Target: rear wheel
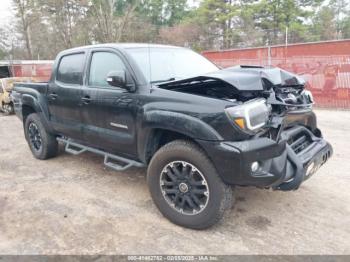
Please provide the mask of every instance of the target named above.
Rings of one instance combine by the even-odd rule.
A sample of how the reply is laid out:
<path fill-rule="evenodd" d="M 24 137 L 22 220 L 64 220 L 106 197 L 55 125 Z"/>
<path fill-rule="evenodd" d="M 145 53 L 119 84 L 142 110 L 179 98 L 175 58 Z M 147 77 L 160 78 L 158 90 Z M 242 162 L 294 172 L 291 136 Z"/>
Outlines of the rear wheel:
<path fill-rule="evenodd" d="M 25 132 L 25 136 L 31 150 L 35 158 L 43 160 L 51 158 L 56 156 L 58 151 L 58 143 L 55 137 L 51 134 L 47 132 L 47 131 L 41 122 L 39 116 L 35 113 L 28 115 L 25 121 L 24 128 Z"/>
<path fill-rule="evenodd" d="M 174 223 L 186 227 L 196 229 L 203 229 L 211 226 L 218 222 L 222 217 L 226 209 L 231 207 L 233 194 L 231 187 L 223 183 L 212 163 L 203 150 L 193 143 L 182 140 L 177 140 L 162 147 L 153 157 L 149 165 L 147 178 L 152 198 L 162 214 Z"/>

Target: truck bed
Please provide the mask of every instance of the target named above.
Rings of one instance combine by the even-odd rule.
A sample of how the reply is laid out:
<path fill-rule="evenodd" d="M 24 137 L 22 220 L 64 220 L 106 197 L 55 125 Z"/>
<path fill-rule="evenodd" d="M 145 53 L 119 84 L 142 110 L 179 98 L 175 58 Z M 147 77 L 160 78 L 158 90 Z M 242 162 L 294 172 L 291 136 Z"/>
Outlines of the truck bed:
<path fill-rule="evenodd" d="M 40 93 L 46 93 L 48 85 L 48 82 L 42 82 L 38 83 L 30 82 L 20 82 L 14 84 L 14 91 L 21 93 L 24 91 L 30 91 L 27 89 L 31 89 L 35 90 Z"/>

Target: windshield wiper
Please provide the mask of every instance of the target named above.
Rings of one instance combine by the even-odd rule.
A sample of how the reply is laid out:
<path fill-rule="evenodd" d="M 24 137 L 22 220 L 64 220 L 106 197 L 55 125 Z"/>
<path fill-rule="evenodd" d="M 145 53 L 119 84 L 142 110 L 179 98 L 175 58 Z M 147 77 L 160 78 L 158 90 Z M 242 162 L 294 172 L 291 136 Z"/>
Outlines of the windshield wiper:
<path fill-rule="evenodd" d="M 173 77 L 168 79 L 163 80 L 159 80 L 151 81 L 150 83 L 152 84 L 166 82 L 177 80 Z"/>

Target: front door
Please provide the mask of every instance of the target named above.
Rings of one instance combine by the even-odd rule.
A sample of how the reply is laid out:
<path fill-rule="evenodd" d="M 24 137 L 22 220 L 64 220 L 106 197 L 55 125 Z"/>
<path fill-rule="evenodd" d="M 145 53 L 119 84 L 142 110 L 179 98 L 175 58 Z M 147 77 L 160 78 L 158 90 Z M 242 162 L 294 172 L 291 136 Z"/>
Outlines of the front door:
<path fill-rule="evenodd" d="M 91 52 L 89 60 L 90 62 L 86 79 L 86 84 L 83 89 L 83 100 L 86 99 L 81 110 L 84 126 L 85 139 L 90 144 L 98 148 L 109 149 L 110 152 L 121 154 L 128 156 L 134 156 L 136 153 L 135 124 L 136 110 L 134 104 L 136 94 L 128 92 L 126 89 L 110 86 L 106 81 L 108 73 L 112 71 L 128 70 L 124 62 L 118 53 L 111 50 L 100 49 Z"/>
<path fill-rule="evenodd" d="M 57 132 L 74 139 L 78 140 L 82 140 L 82 120 L 81 116 L 82 90 L 83 77 L 86 53 L 76 53 L 63 56 L 60 59 L 56 73 L 56 77 L 49 84 L 47 96 L 48 96 L 48 102 L 50 118 L 54 128 Z"/>

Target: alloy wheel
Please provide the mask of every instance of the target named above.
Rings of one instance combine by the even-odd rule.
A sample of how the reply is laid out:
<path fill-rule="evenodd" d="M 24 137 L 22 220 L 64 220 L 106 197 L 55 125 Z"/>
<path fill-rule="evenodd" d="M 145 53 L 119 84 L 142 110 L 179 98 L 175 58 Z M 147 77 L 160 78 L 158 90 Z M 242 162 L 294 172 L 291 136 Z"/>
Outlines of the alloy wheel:
<path fill-rule="evenodd" d="M 33 122 L 32 121 L 29 125 L 28 129 L 29 139 L 31 144 L 36 151 L 38 151 L 41 149 L 42 145 L 42 139 L 38 126 Z"/>
<path fill-rule="evenodd" d="M 168 204 L 179 213 L 187 215 L 196 215 L 203 211 L 207 206 L 209 199 L 209 188 L 206 180 L 204 176 L 193 164 L 183 161 L 175 161 L 166 165 L 163 169 L 160 178 L 160 185 L 163 196 Z"/>
<path fill-rule="evenodd" d="M 11 105 L 9 104 L 4 104 L 3 106 L 3 110 L 5 114 L 11 114 L 13 111 L 13 109 Z"/>

